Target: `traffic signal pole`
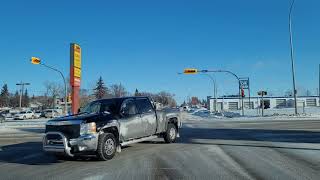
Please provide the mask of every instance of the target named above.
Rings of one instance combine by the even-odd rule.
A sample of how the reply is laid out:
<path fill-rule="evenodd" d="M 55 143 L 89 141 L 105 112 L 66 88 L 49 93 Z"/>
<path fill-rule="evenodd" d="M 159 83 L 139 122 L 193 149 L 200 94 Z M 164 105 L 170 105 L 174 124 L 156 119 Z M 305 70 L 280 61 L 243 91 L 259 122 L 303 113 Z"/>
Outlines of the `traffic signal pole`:
<path fill-rule="evenodd" d="M 242 108 L 241 106 L 242 112 L 242 116 L 244 116 L 244 107 L 243 98 L 241 94 L 241 87 L 240 78 L 234 73 L 230 71 L 224 70 L 200 70 L 192 68 L 187 68 L 189 69 L 185 69 L 183 73 L 186 74 L 192 74 L 205 73 L 203 74 L 208 73 L 215 73 L 219 72 L 220 73 L 222 72 L 227 73 L 232 75 L 236 78 L 238 82 L 239 98 L 239 104 L 241 104 Z"/>
<path fill-rule="evenodd" d="M 227 73 L 232 75 L 236 78 L 238 82 L 239 94 L 239 103 L 241 103 L 242 115 L 243 117 L 244 115 L 244 108 L 243 97 L 241 95 L 241 89 L 240 78 L 234 73 L 230 71 L 226 70 L 200 70 L 202 71 L 198 71 L 202 73 L 207 73 L 211 72 L 215 73 L 217 72 L 221 73 L 222 72 Z"/>

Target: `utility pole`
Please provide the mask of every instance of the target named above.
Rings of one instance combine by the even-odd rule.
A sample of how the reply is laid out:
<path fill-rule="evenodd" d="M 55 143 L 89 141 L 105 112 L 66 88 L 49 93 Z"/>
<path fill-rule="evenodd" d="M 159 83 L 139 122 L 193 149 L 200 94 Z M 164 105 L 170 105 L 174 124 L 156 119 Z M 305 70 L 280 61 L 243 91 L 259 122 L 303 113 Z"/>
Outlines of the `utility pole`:
<path fill-rule="evenodd" d="M 20 86 L 20 93 L 19 106 L 20 110 L 22 107 L 22 98 L 24 90 L 24 86 L 29 85 L 30 85 L 30 83 L 26 83 L 21 81 L 22 82 L 15 84 L 18 86 Z"/>
<path fill-rule="evenodd" d="M 295 78 L 295 71 L 294 54 L 293 44 L 292 31 L 292 24 L 291 19 L 292 11 L 295 0 L 293 0 L 291 4 L 291 5 L 289 13 L 289 27 L 290 39 L 291 59 L 292 78 L 293 82 L 293 91 L 294 97 L 295 111 L 295 115 L 299 114 L 298 113 L 297 108 L 297 94 Z"/>

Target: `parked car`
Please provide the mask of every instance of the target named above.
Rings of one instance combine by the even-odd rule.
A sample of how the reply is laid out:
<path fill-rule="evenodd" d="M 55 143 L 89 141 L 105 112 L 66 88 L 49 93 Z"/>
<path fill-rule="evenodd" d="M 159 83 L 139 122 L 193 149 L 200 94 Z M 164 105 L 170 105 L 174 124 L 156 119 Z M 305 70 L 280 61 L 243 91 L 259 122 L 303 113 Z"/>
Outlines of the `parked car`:
<path fill-rule="evenodd" d="M 21 112 L 16 114 L 14 117 L 14 119 L 22 120 L 29 119 L 33 119 L 34 117 L 34 113 L 33 112 L 29 110 L 30 111 L 21 111 Z"/>
<path fill-rule="evenodd" d="M 47 109 L 49 110 L 45 110 L 44 113 L 45 118 L 51 118 L 60 117 L 61 116 L 61 112 L 60 114 L 57 110 L 53 109 Z"/>
<path fill-rule="evenodd" d="M 41 117 L 42 112 L 40 111 L 35 111 L 34 114 L 34 118 L 38 118 L 37 119 Z"/>
<path fill-rule="evenodd" d="M 43 139 L 43 148 L 45 152 L 49 152 L 56 155 L 63 154 L 72 157 L 76 155 L 87 154 L 94 154 L 101 160 L 108 160 L 113 158 L 117 152 L 121 152 L 121 147 L 134 143 L 151 140 L 155 138 L 162 137 L 166 143 L 174 143 L 179 135 L 179 129 L 181 126 L 180 111 L 170 112 L 164 110 L 158 111 L 147 97 L 126 97 L 124 98 L 118 98 L 99 100 L 92 102 L 77 115 L 63 117 L 51 120 L 47 122 L 45 132 L 46 133 Z"/>

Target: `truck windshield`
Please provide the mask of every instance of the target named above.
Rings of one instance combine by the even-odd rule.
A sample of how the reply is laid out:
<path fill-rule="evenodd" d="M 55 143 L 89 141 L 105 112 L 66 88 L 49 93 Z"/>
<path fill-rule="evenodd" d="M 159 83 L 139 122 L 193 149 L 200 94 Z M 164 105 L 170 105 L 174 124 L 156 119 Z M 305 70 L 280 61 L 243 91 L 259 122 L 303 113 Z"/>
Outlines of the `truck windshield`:
<path fill-rule="evenodd" d="M 97 113 L 101 112 L 111 114 L 116 114 L 116 107 L 113 101 L 112 100 L 108 101 L 110 100 L 106 101 L 100 102 L 93 102 L 89 104 L 84 108 L 83 109 L 80 113 L 89 113 L 89 114 L 93 113 Z"/>
<path fill-rule="evenodd" d="M 89 104 L 79 113 L 87 113 L 91 114 L 92 113 L 96 113 L 100 112 L 101 107 L 101 103 L 98 102 L 94 102 Z"/>

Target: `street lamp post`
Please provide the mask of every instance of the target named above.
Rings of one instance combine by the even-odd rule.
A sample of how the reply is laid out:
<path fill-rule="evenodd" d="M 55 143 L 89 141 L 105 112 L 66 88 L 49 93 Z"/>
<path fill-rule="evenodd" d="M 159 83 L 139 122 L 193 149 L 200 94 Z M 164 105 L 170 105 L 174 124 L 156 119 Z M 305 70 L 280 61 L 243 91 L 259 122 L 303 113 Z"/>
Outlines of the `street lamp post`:
<path fill-rule="evenodd" d="M 64 84 L 65 95 L 65 99 L 64 101 L 65 103 L 64 108 L 64 112 L 67 116 L 68 113 L 67 108 L 67 101 L 68 97 L 67 88 L 67 83 L 65 77 L 61 71 L 53 67 L 47 65 L 41 62 L 42 61 L 38 58 L 32 57 L 31 59 L 31 63 L 34 64 L 39 64 L 54 71 L 58 72 L 61 76 L 63 80 Z"/>
<path fill-rule="evenodd" d="M 295 75 L 295 71 L 294 54 L 293 44 L 292 31 L 292 11 L 294 4 L 295 0 L 293 0 L 290 7 L 289 16 L 289 26 L 290 42 L 290 46 L 291 54 L 290 52 L 291 58 L 291 66 L 292 72 L 293 88 L 294 99 L 295 109 L 295 115 L 299 114 L 298 113 L 297 108 L 297 93 L 296 88 Z"/>
<path fill-rule="evenodd" d="M 210 78 L 213 84 L 214 96 L 214 110 L 216 113 L 217 109 L 217 85 L 216 81 L 211 75 L 207 74 L 202 74 L 205 75 Z"/>

